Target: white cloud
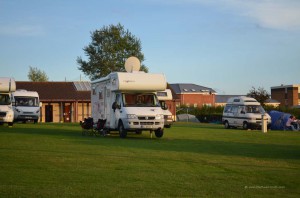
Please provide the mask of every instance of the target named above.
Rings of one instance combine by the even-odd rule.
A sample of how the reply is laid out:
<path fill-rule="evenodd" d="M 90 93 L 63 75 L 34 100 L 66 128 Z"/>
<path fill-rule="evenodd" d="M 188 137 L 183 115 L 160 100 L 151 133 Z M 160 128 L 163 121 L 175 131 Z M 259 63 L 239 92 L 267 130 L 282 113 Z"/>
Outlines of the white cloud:
<path fill-rule="evenodd" d="M 43 28 L 39 26 L 29 25 L 1 25 L 0 28 L 0 35 L 5 35 L 22 36 L 38 36 L 43 34 L 44 32 Z"/>
<path fill-rule="evenodd" d="M 149 2 L 159 2 L 171 4 L 198 4 L 213 7 L 222 11 L 229 11 L 239 16 L 247 17 L 251 19 L 261 27 L 276 29 L 287 30 L 300 30 L 300 0 L 167 0 L 163 1 L 153 0 L 146 0 Z"/>
<path fill-rule="evenodd" d="M 298 0 L 246 0 L 242 1 L 238 0 L 221 0 L 222 3 L 234 10 L 237 14 L 251 18 L 257 22 L 261 26 L 267 28 L 279 29 L 288 30 L 300 30 L 300 1 Z"/>

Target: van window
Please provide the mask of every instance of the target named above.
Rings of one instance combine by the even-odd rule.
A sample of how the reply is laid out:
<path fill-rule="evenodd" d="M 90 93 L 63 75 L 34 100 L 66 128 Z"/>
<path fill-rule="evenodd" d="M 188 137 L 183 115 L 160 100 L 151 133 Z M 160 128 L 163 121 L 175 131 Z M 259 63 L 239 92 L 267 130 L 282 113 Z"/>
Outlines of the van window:
<path fill-rule="evenodd" d="M 245 108 L 245 106 L 239 106 L 238 109 L 238 113 L 245 114 L 246 113 Z"/>
<path fill-rule="evenodd" d="M 230 113 L 232 110 L 232 106 L 230 105 L 226 105 L 224 111 L 226 113 Z"/>
<path fill-rule="evenodd" d="M 232 113 L 236 114 L 238 111 L 238 106 L 232 106 Z"/>
<path fill-rule="evenodd" d="M 265 111 L 262 106 L 258 105 L 247 105 L 246 108 L 246 113 L 250 113 L 261 114 L 265 113 Z"/>
<path fill-rule="evenodd" d="M 37 107 L 39 106 L 39 101 L 37 97 L 33 97 L 21 96 L 17 96 L 13 97 L 15 98 L 15 106 L 22 106 Z"/>
<path fill-rule="evenodd" d="M 123 98 L 124 106 L 127 107 L 159 107 L 160 105 L 160 104 L 155 94 L 151 93 L 123 93 Z"/>

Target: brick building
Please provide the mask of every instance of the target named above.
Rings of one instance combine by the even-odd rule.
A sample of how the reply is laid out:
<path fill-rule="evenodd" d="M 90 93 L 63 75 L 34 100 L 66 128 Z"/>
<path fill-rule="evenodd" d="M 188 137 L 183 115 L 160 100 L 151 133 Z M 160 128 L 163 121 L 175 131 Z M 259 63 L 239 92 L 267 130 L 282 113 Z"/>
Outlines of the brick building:
<path fill-rule="evenodd" d="M 173 97 L 176 101 L 176 106 L 185 105 L 191 107 L 201 107 L 205 105 L 210 106 L 215 106 L 215 96 L 216 92 L 211 88 L 206 87 L 194 84 L 176 83 L 178 84 L 169 84 L 169 86 L 172 90 L 174 94 Z"/>
<path fill-rule="evenodd" d="M 41 113 L 40 118 L 40 122 L 78 122 L 82 120 L 86 117 L 91 116 L 91 99 L 90 82 L 36 82 L 20 81 L 16 81 L 16 89 L 24 89 L 30 91 L 37 91 L 39 94 L 40 102 L 42 102 Z"/>
<path fill-rule="evenodd" d="M 300 94 L 300 84 L 296 84 L 298 85 L 283 85 L 279 86 L 271 87 L 271 98 L 277 100 L 279 103 L 280 101 L 280 106 L 292 107 L 299 106 L 300 104 L 300 100 L 299 96 Z"/>

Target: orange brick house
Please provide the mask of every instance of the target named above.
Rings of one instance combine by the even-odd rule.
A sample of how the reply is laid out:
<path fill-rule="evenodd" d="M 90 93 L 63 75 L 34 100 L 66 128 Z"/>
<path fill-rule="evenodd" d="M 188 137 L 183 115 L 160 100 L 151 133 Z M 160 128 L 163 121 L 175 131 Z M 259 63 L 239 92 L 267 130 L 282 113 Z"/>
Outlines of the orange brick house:
<path fill-rule="evenodd" d="M 17 81 L 16 84 L 17 89 L 24 89 L 30 91 L 36 91 L 39 93 L 40 101 L 42 103 L 40 119 L 40 122 L 78 122 L 82 120 L 86 117 L 91 116 L 91 99 L 90 82 L 37 82 L 21 81 Z"/>
<path fill-rule="evenodd" d="M 206 87 L 194 84 L 180 83 L 176 83 L 178 84 L 169 84 L 169 86 L 173 92 L 173 97 L 176 101 L 176 107 L 178 107 L 181 105 L 185 105 L 189 107 L 201 107 L 205 105 L 210 106 L 215 106 L 215 96 L 216 92 L 211 88 Z"/>

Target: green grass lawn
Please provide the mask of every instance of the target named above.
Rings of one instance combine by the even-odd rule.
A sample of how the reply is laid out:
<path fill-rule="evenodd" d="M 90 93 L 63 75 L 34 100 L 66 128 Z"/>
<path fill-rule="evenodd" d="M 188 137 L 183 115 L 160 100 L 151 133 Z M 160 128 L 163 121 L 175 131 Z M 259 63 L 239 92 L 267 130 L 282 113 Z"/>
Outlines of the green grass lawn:
<path fill-rule="evenodd" d="M 81 136 L 81 129 L 78 124 L 42 124 L 15 124 L 11 129 L 5 125 L 0 127 L 0 197 L 274 197 L 300 197 L 300 132 L 269 131 L 266 135 L 260 131 L 248 131 L 237 129 L 226 130 L 220 125 L 181 123 L 176 123 L 169 129 L 165 129 L 164 138 L 150 138 L 149 132 L 145 132 L 141 135 L 129 134 L 126 139 L 120 139 L 117 133 L 104 137 Z"/>

